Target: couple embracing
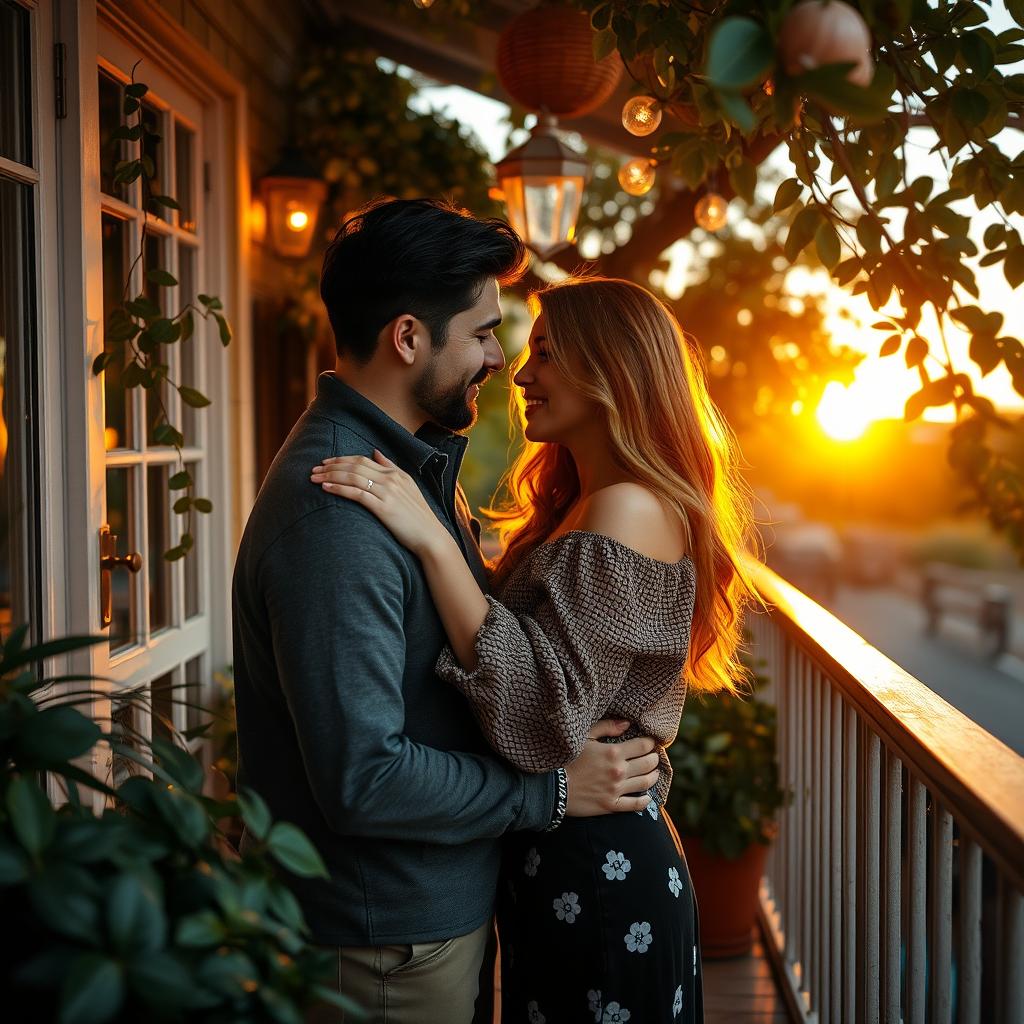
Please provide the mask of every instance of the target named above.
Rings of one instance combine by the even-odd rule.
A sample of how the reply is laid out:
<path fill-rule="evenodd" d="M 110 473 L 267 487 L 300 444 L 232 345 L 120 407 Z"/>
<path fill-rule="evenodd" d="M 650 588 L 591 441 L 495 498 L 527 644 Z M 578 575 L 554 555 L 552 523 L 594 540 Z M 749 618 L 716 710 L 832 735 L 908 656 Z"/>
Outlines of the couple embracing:
<path fill-rule="evenodd" d="M 729 436 L 708 396 L 698 357 L 669 311 L 648 291 L 627 281 L 594 278 L 565 281 L 533 295 L 531 338 L 512 368 L 514 414 L 523 424 L 526 442 L 508 477 L 509 502 L 493 514 L 504 543 L 501 556 L 488 565 L 478 547 L 480 529 L 457 482 L 479 391 L 506 363 L 493 332 L 502 319 L 498 290 L 523 274 L 526 250 L 512 228 L 428 199 L 375 202 L 340 228 L 325 257 L 320 289 L 337 342 L 337 369 L 320 377 L 316 397 L 279 452 L 255 503 L 240 548 L 233 584 L 239 779 L 310 836 L 328 867 L 330 880 L 290 879 L 316 943 L 336 953 L 338 990 L 364 1006 L 372 1022 L 469 1024 L 491 1016 L 495 920 L 500 938 L 502 1021 L 531 1024 L 695 1022 L 703 1019 L 697 911 L 681 846 L 663 806 L 672 779 L 668 756 L 688 688 L 713 691 L 734 686 L 741 609 L 749 589 L 737 562 L 748 520 Z"/>

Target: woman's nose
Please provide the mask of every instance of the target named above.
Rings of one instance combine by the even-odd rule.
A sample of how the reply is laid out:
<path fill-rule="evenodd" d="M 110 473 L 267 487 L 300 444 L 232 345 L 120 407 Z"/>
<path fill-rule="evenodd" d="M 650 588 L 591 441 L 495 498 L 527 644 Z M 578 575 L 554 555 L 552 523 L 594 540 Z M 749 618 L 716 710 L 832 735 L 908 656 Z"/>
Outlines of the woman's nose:
<path fill-rule="evenodd" d="M 533 376 L 529 361 L 518 370 L 513 379 L 513 381 L 517 386 L 524 387 L 533 381 Z"/>

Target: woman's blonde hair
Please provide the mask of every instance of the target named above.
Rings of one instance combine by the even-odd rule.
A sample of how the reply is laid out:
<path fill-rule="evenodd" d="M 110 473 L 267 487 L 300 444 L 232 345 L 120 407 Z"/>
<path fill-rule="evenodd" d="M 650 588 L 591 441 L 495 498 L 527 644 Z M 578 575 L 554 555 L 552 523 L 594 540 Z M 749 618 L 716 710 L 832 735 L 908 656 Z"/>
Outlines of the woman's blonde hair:
<path fill-rule="evenodd" d="M 743 608 L 756 593 L 741 562 L 745 544 L 753 539 L 748 492 L 737 471 L 735 439 L 708 395 L 701 357 L 668 308 L 646 289 L 626 280 L 592 277 L 566 280 L 532 295 L 528 303 L 534 316 L 545 315 L 548 358 L 577 392 L 604 409 L 614 456 L 623 471 L 658 495 L 680 517 L 696 572 L 697 589 L 687 672 L 690 686 L 695 690 L 736 692 L 748 674 L 739 662 Z M 509 497 L 502 506 L 485 510 L 501 536 L 504 551 L 495 563 L 496 583 L 504 580 L 516 563 L 556 529 L 580 494 L 580 486 L 574 460 L 563 444 L 527 442 L 501 482 Z M 525 425 L 523 391 L 511 387 L 511 418 Z M 509 368 L 513 376 L 529 357 L 525 348 Z"/>

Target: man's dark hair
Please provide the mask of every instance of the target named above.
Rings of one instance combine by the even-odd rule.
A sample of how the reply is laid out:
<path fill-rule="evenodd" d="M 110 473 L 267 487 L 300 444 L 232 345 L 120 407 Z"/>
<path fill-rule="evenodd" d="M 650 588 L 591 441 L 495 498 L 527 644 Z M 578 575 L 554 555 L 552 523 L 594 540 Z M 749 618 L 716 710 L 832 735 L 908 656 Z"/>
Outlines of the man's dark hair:
<path fill-rule="evenodd" d="M 326 249 L 319 289 L 333 329 L 338 355 L 350 355 L 363 364 L 373 356 L 381 329 L 397 316 L 407 312 L 427 325 L 434 350 L 444 347 L 451 318 L 474 305 L 486 280 L 495 277 L 502 286 L 520 279 L 528 261 L 524 243 L 510 225 L 499 219 L 478 219 L 448 201 L 425 199 L 382 199 L 371 202 L 343 224 Z"/>

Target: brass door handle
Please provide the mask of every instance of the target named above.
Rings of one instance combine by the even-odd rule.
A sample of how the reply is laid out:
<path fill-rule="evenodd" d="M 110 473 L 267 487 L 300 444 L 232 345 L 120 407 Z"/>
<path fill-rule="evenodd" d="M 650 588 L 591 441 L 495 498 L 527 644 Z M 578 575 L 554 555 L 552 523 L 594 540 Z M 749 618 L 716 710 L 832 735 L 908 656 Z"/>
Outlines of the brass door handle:
<path fill-rule="evenodd" d="M 111 574 L 115 568 L 123 568 L 134 574 L 139 572 L 143 563 L 142 555 L 138 552 L 130 552 L 124 556 L 117 555 L 117 536 L 112 534 L 108 524 L 104 524 L 99 531 L 100 559 L 100 598 L 101 628 L 108 628 L 112 621 L 112 597 Z"/>

